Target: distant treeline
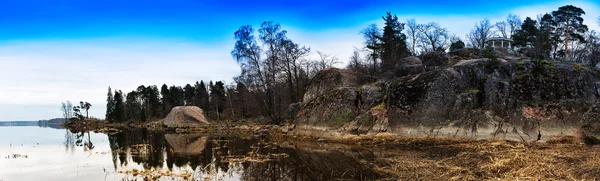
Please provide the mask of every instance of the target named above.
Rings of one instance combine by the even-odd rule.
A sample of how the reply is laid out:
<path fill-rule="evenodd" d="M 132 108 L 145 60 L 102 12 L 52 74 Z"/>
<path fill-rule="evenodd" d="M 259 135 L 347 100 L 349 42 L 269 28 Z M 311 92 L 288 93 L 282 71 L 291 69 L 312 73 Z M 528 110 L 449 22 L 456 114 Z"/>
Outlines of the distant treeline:
<path fill-rule="evenodd" d="M 107 97 L 107 109 L 106 116 L 107 120 L 114 122 L 135 122 L 146 121 L 164 117 L 170 112 L 173 107 L 180 106 L 197 106 L 204 110 L 205 115 L 212 119 L 237 119 L 249 117 L 254 117 L 260 115 L 260 111 L 256 110 L 257 108 L 246 87 L 242 84 L 226 86 L 221 80 L 214 83 L 211 80 L 207 86 L 203 80 L 192 85 L 188 84 L 183 87 L 179 86 L 168 86 L 164 83 L 159 90 L 157 86 L 153 85 L 149 86 L 140 86 L 135 90 L 125 93 L 120 90 L 112 91 L 109 86 Z"/>
<path fill-rule="evenodd" d="M 62 124 L 66 121 L 65 120 L 64 118 L 56 118 L 48 120 L 30 121 L 6 121 L 0 122 L 0 126 L 33 126 L 46 127 L 59 128 L 61 124 Z"/>

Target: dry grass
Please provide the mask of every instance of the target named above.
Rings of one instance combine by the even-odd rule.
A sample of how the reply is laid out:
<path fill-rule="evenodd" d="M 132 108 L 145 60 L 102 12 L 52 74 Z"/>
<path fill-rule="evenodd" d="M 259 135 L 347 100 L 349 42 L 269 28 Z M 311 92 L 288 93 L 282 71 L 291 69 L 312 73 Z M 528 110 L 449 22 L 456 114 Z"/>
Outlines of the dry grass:
<path fill-rule="evenodd" d="M 389 135 L 378 135 L 376 136 L 355 136 L 336 139 L 329 138 L 327 142 L 359 145 L 374 151 L 380 151 L 382 156 L 373 160 L 373 169 L 382 175 L 381 180 L 594 180 L 600 177 L 600 146 L 589 146 L 582 143 L 576 137 L 568 136 L 552 139 L 545 143 L 535 142 L 528 143 L 499 140 L 479 140 L 436 138 L 414 138 Z M 315 139 L 307 137 L 301 137 L 305 139 Z"/>

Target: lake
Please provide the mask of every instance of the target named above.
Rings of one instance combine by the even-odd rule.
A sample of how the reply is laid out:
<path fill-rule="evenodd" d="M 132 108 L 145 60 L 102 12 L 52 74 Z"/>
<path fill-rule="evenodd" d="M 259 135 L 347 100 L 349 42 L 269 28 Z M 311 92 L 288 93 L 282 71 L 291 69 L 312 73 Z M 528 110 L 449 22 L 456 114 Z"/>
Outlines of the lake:
<path fill-rule="evenodd" d="M 376 156 L 372 151 L 355 148 L 312 143 L 275 142 L 268 138 L 236 135 L 170 134 L 152 132 L 141 129 L 124 131 L 114 134 L 92 133 L 72 133 L 65 129 L 44 128 L 35 126 L 0 126 L 0 181 L 53 180 L 232 180 L 329 180 L 333 179 L 352 180 L 374 180 L 380 176 L 364 164 Z"/>

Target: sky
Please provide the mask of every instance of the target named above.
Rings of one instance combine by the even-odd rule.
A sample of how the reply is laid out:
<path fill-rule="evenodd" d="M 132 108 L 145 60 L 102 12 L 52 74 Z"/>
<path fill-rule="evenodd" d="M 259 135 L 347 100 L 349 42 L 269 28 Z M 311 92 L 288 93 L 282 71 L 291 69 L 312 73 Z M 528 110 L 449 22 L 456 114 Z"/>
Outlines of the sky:
<path fill-rule="evenodd" d="M 202 80 L 224 81 L 228 84 L 232 82 L 232 78 L 240 73 L 240 68 L 230 54 L 235 42 L 233 34 L 240 26 L 250 25 L 257 29 L 264 20 L 278 22 L 288 32 L 287 36 L 298 44 L 311 47 L 313 53 L 307 58 L 314 58 L 317 50 L 336 56 L 343 62 L 337 66 L 343 66 L 355 48 L 362 48 L 362 37 L 358 32 L 374 22 L 382 27 L 381 17 L 388 11 L 395 13 L 402 22 L 413 17 L 418 23 L 437 22 L 451 33 L 463 38 L 475 24 L 487 17 L 492 23 L 504 20 L 510 12 L 523 18 L 528 16 L 534 18 L 539 14 L 548 13 L 569 4 L 582 8 L 586 13 L 584 22 L 593 30 L 600 30 L 597 20 L 600 15 L 600 2 L 595 0 L 524 0 L 485 1 L 481 0 L 443 1 L 422 0 L 418 1 L 348 0 L 323 1 L 319 0 L 288 1 L 206 0 L 51 0 L 3 0 L 0 4 L 0 117 L 0 121 L 19 120 L 36 120 L 61 117 L 60 104 L 68 100 L 72 102 L 87 101 L 91 103 L 90 116 L 104 118 L 108 86 L 128 92 L 140 85 L 183 85 Z"/>

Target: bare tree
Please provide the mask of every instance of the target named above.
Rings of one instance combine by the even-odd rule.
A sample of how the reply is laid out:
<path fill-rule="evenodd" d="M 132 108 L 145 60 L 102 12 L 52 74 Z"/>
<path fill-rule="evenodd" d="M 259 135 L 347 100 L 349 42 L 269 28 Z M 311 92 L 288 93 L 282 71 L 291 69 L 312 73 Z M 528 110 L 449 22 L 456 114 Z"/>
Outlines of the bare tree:
<path fill-rule="evenodd" d="M 72 113 L 73 107 L 71 102 L 70 101 L 66 101 L 66 103 L 64 102 L 62 103 L 61 110 L 63 114 L 63 116 L 65 119 L 66 120 L 70 120 L 68 119 L 72 118 Z"/>
<path fill-rule="evenodd" d="M 447 48 L 449 40 L 450 37 L 449 37 L 447 29 L 443 28 L 439 24 L 434 22 L 430 22 L 430 23 L 419 26 L 420 35 L 420 39 L 423 45 L 424 52 L 425 51 L 437 51 L 444 50 Z"/>
<path fill-rule="evenodd" d="M 419 38 L 421 33 L 420 28 L 421 30 L 421 25 L 417 23 L 415 19 L 413 18 L 408 20 L 407 20 L 405 24 L 406 24 L 406 30 L 408 38 L 408 42 L 411 49 L 411 53 L 414 55 L 418 54 L 417 53 L 416 49 Z"/>
<path fill-rule="evenodd" d="M 495 24 L 496 28 L 501 35 L 502 37 L 507 38 L 510 36 L 508 30 L 510 28 L 508 23 L 504 21 L 500 21 L 502 22 L 498 22 Z"/>
<path fill-rule="evenodd" d="M 378 70 L 377 64 L 377 60 L 380 58 L 381 52 L 379 46 L 381 42 L 378 37 L 381 37 L 382 35 L 379 28 L 378 28 L 376 24 L 370 24 L 368 27 L 361 31 L 361 35 L 362 34 L 364 39 L 365 49 L 369 51 L 368 55 L 373 65 L 373 74 L 375 74 Z"/>
<path fill-rule="evenodd" d="M 508 38 L 512 37 L 513 34 L 519 29 L 520 29 L 522 22 L 519 16 L 513 14 L 509 14 L 506 20 L 507 23 L 509 27 Z"/>
<path fill-rule="evenodd" d="M 304 85 L 303 84 L 308 81 L 302 81 L 309 78 L 302 76 L 301 72 L 302 70 L 301 62 L 300 58 L 307 56 L 310 52 L 310 47 L 301 46 L 288 39 L 281 42 L 281 46 L 282 48 L 280 52 L 281 62 L 281 68 L 285 75 L 287 83 L 291 91 L 289 95 L 292 102 L 298 102 L 304 93 L 303 89 Z"/>
<path fill-rule="evenodd" d="M 341 63 L 337 60 L 340 60 L 335 56 L 333 56 L 329 54 L 324 53 L 320 51 L 316 51 L 319 56 L 319 60 L 317 60 L 316 64 L 316 68 L 320 70 L 330 67 L 339 63 Z"/>
<path fill-rule="evenodd" d="M 485 18 L 485 19 L 476 24 L 475 26 L 467 36 L 471 45 L 472 46 L 476 48 L 485 48 L 485 44 L 486 42 L 493 34 L 492 26 L 488 18 Z"/>

